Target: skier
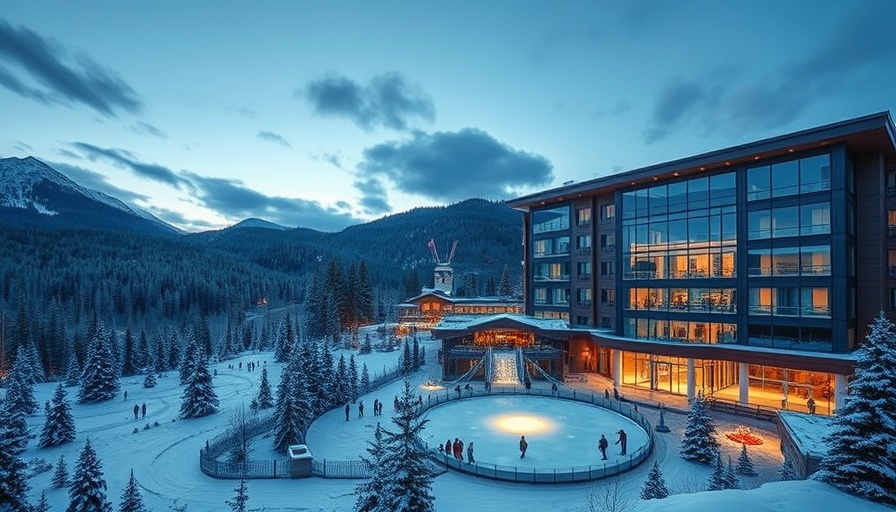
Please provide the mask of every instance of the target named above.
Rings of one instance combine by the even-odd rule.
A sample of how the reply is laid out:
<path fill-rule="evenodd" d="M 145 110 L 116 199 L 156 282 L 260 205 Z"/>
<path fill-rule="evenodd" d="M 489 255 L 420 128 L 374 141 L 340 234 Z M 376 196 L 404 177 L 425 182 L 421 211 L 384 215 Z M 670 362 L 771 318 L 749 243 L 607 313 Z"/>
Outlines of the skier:
<path fill-rule="evenodd" d="M 607 460 L 606 451 L 608 447 L 608 441 L 605 436 L 601 434 L 598 445 L 598 447 L 602 455 L 602 460 Z"/>
<path fill-rule="evenodd" d="M 133 411 L 135 420 L 138 419 L 139 411 L 140 410 L 139 405 L 135 404 Z"/>
<path fill-rule="evenodd" d="M 146 405 L 144 402 L 142 405 L 142 418 L 145 418 L 146 412 Z"/>
<path fill-rule="evenodd" d="M 528 446 L 528 444 L 524 436 L 521 436 L 519 443 L 519 448 L 521 453 L 520 457 L 521 459 L 525 458 L 525 456 Z"/>
<path fill-rule="evenodd" d="M 621 444 L 621 455 L 626 455 L 627 435 L 624 431 L 620 429 L 617 433 L 619 437 L 615 444 Z"/>
<path fill-rule="evenodd" d="M 468 463 L 473 464 L 475 464 L 473 442 L 470 442 L 468 446 L 467 447 L 467 458 Z"/>

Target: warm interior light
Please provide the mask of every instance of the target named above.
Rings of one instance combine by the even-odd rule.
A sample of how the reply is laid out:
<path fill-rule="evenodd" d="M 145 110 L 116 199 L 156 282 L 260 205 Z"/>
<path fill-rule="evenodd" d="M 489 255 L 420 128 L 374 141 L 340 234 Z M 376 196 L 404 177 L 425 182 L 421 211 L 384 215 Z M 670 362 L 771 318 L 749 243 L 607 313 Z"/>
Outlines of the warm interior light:
<path fill-rule="evenodd" d="M 522 435 L 548 433 L 552 432 L 556 429 L 556 425 L 548 418 L 539 416 L 522 414 L 505 414 L 493 418 L 487 423 L 494 429 L 502 432 Z"/>

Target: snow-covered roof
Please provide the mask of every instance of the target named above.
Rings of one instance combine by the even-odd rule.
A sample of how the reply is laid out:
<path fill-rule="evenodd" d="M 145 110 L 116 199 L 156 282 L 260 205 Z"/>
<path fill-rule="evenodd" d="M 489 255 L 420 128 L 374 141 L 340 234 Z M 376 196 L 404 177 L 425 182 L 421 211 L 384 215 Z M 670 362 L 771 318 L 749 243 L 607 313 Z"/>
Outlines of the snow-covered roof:
<path fill-rule="evenodd" d="M 539 318 L 520 314 L 503 313 L 492 315 L 450 315 L 443 317 L 442 321 L 434 328 L 434 331 L 445 330 L 467 330 L 485 326 L 499 322 L 504 320 L 541 330 L 560 331 L 570 331 L 564 320 Z"/>
<path fill-rule="evenodd" d="M 441 291 L 435 290 L 424 289 L 422 293 L 407 299 L 398 306 L 417 305 L 413 302 L 426 297 L 435 297 L 454 304 L 498 305 L 505 304 L 517 304 L 522 305 L 522 301 L 511 297 L 484 296 L 482 297 L 457 297 L 451 296 Z"/>
<path fill-rule="evenodd" d="M 822 458 L 828 453 L 828 446 L 823 439 L 832 431 L 834 418 L 821 415 L 815 415 L 786 411 L 779 411 L 780 422 L 789 430 L 792 439 L 802 453 L 809 453 L 815 457 Z"/>

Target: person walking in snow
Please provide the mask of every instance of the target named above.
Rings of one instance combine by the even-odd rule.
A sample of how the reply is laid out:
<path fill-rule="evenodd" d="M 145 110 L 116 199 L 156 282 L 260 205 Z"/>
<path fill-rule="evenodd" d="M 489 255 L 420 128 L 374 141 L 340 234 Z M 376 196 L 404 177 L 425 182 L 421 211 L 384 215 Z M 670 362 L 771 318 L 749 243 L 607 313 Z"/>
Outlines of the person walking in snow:
<path fill-rule="evenodd" d="M 816 406 L 814 399 L 810 396 L 807 401 L 807 403 L 808 413 L 813 415 L 815 414 Z"/>
<path fill-rule="evenodd" d="M 374 410 L 374 416 L 376 416 L 378 415 L 378 411 L 379 403 L 378 399 L 375 399 L 373 404 Z"/>
<path fill-rule="evenodd" d="M 472 443 L 471 441 L 467 447 L 467 462 L 471 464 L 475 464 L 473 442 Z"/>
<path fill-rule="evenodd" d="M 134 415 L 135 420 L 138 419 L 139 411 L 140 410 L 139 405 L 135 404 L 133 409 Z"/>
<path fill-rule="evenodd" d="M 345 421 L 349 421 L 350 408 L 350 404 L 348 403 L 347 402 L 344 409 L 345 411 Z"/>
<path fill-rule="evenodd" d="M 358 407 L 359 414 L 358 416 L 359 418 L 363 418 L 364 416 L 363 411 L 364 413 L 364 408 L 363 401 L 360 401 Z"/>
<path fill-rule="evenodd" d="M 528 444 L 525 438 L 525 436 L 521 436 L 519 443 L 519 448 L 521 453 L 520 457 L 521 459 L 525 458 L 525 456 L 528 446 Z"/>
<path fill-rule="evenodd" d="M 459 439 L 458 442 L 458 460 L 463 463 L 464 445 L 463 441 Z"/>
<path fill-rule="evenodd" d="M 610 400 L 610 397 L 609 390 L 605 388 L 605 400 Z"/>
<path fill-rule="evenodd" d="M 124 390 L 123 397 L 124 401 L 126 401 L 128 396 L 128 391 L 126 390 Z"/>
<path fill-rule="evenodd" d="M 621 445 L 621 455 L 626 455 L 627 439 L 627 434 L 621 428 L 617 433 L 619 437 L 616 443 Z"/>
<path fill-rule="evenodd" d="M 617 389 L 614 385 L 613 394 L 614 400 L 618 401 L 619 399 L 619 394 Z"/>
<path fill-rule="evenodd" d="M 146 412 L 146 405 L 147 404 L 143 403 L 141 408 L 142 410 L 142 418 L 145 418 Z"/>
<path fill-rule="evenodd" d="M 601 434 L 598 445 L 598 447 L 602 455 L 602 460 L 607 460 L 606 451 L 608 447 L 608 441 L 605 436 Z"/>
<path fill-rule="evenodd" d="M 450 439 L 450 438 L 446 441 L 445 446 L 445 451 L 446 455 L 451 455 L 452 453 L 452 443 Z"/>
<path fill-rule="evenodd" d="M 460 442 L 458 438 L 455 438 L 454 442 L 452 444 L 452 453 L 455 459 L 460 460 Z"/>

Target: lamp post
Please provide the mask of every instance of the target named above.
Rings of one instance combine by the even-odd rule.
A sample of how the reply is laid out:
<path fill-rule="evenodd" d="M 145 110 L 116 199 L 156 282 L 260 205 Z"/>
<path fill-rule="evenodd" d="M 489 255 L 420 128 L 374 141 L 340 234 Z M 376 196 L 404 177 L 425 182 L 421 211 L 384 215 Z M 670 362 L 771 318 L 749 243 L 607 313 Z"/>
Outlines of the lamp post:
<path fill-rule="evenodd" d="M 659 405 L 659 414 L 660 416 L 659 423 L 654 427 L 657 432 L 667 433 L 671 431 L 670 427 L 665 424 L 664 417 L 664 412 L 665 406 L 662 402 Z"/>

